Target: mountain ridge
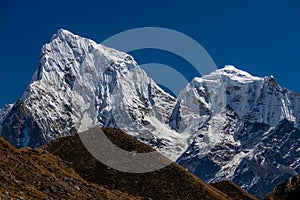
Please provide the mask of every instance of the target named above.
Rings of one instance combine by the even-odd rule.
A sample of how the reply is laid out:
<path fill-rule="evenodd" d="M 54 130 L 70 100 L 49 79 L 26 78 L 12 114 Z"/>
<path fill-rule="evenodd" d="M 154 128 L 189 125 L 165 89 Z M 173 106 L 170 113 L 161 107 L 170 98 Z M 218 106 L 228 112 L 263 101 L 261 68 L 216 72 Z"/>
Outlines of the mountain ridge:
<path fill-rule="evenodd" d="M 60 138 L 49 143 L 42 148 L 66 161 L 71 162 L 71 167 L 85 179 L 96 184 L 104 185 L 108 188 L 113 188 L 134 196 L 138 196 L 147 197 L 153 199 L 230 199 L 226 194 L 219 191 L 188 172 L 183 168 L 175 163 L 173 163 L 166 167 L 156 171 L 145 173 L 128 173 L 116 170 L 106 166 L 96 159 L 88 152 L 77 134 L 76 135 Z M 103 130 L 106 136 L 117 146 L 127 151 L 144 152 L 152 152 L 154 149 L 135 139 L 121 130 L 113 128 L 105 128 Z M 80 134 L 89 134 L 90 130 L 86 131 Z"/>
<path fill-rule="evenodd" d="M 196 77 L 186 86 L 176 99 L 162 90 L 138 65 L 130 55 L 96 43 L 91 40 L 75 35 L 65 30 L 59 30 L 52 38 L 51 42 L 43 46 L 38 69 L 34 75 L 30 84 L 21 99 L 14 104 L 0 110 L 0 133 L 11 143 L 18 147 L 31 146 L 40 146 L 56 138 L 74 134 L 94 126 L 115 127 L 123 129 L 131 135 L 151 146 L 172 160 L 177 162 L 207 182 L 212 182 L 229 179 L 261 198 L 267 193 L 278 183 L 300 171 L 299 141 L 299 135 L 300 113 L 300 95 L 281 87 L 272 76 L 262 78 L 253 76 L 230 65 L 202 77 Z M 262 170 L 267 172 L 267 176 L 258 172 Z M 262 188 L 263 182 L 268 187 Z M 279 153 L 285 151 L 285 156 Z"/>

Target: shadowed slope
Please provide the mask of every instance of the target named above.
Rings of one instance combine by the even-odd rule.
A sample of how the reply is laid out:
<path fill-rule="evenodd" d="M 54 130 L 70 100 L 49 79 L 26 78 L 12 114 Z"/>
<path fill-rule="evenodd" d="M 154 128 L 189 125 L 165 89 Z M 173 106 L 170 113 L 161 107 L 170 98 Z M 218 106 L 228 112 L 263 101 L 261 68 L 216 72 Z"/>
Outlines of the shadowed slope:
<path fill-rule="evenodd" d="M 113 188 L 133 195 L 147 197 L 154 199 L 230 199 L 229 197 L 210 186 L 185 170 L 185 169 L 174 163 L 164 168 L 157 171 L 146 173 L 136 174 L 121 172 L 110 168 L 104 165 L 91 156 L 89 152 L 85 148 L 81 142 L 79 136 L 75 135 L 61 138 L 51 142 L 44 147 L 45 149 L 64 160 L 68 161 L 78 174 L 79 173 L 86 180 L 103 185 L 107 188 Z M 152 148 L 136 140 L 119 129 L 107 128 L 104 131 L 108 138 L 115 144 L 121 148 L 128 151 L 145 152 L 155 151 Z"/>
<path fill-rule="evenodd" d="M 223 181 L 219 182 L 210 184 L 211 185 L 220 191 L 221 191 L 226 194 L 234 200 L 256 200 L 256 198 L 245 191 L 238 186 L 234 183 L 231 181 Z"/>
<path fill-rule="evenodd" d="M 293 177 L 292 177 L 283 182 L 276 186 L 272 192 L 268 196 L 263 199 L 266 200 L 299 200 L 300 198 L 300 175 L 298 175 Z"/>

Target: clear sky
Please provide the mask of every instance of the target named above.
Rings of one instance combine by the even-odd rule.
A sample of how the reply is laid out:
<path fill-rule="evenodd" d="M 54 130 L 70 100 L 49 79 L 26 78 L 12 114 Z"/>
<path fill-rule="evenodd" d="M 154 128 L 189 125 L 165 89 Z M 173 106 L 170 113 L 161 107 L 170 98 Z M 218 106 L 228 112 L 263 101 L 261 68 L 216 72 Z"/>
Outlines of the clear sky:
<path fill-rule="evenodd" d="M 296 0 L 231 1 L 217 0 L 204 1 L 198 0 L 193 1 L 159 0 L 130 0 L 124 1 L 108 0 L 82 1 L 70 0 L 32 1 L 28 0 L 24 1 L 2 0 L 0 4 L 0 56 L 1 60 L 0 75 L 0 106 L 6 103 L 11 103 L 20 98 L 38 65 L 38 61 L 42 45 L 50 40 L 53 34 L 60 28 L 67 29 L 74 33 L 94 40 L 99 43 L 110 36 L 129 29 L 149 26 L 170 28 L 188 35 L 200 43 L 208 52 L 220 69 L 226 64 L 231 64 L 256 76 L 274 75 L 280 84 L 296 92 L 300 92 L 299 76 L 300 70 L 300 1 Z M 136 52 L 136 60 L 140 63 L 151 61 L 177 65 L 185 63 L 171 56 L 164 56 L 165 52 L 153 51 L 150 56 L 140 52 Z"/>

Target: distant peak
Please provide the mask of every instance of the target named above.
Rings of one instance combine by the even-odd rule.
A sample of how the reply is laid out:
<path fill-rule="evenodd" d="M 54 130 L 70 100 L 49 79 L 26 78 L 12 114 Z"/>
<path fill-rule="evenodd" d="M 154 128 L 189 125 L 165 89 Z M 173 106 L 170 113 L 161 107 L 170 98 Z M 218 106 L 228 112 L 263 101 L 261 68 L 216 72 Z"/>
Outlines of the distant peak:
<path fill-rule="evenodd" d="M 218 71 L 227 73 L 236 74 L 242 74 L 251 76 L 249 73 L 238 69 L 234 66 L 232 65 L 225 65 L 224 67 L 216 71 Z"/>
<path fill-rule="evenodd" d="M 225 65 L 223 69 L 223 70 L 227 70 L 238 71 L 238 70 L 235 66 L 231 65 Z"/>
<path fill-rule="evenodd" d="M 75 37 L 80 37 L 76 35 L 69 31 L 65 29 L 61 29 L 63 28 L 59 29 L 58 30 L 53 36 L 51 39 L 51 41 L 57 38 L 63 39 L 71 36 L 72 37 L 77 38 Z"/>
<path fill-rule="evenodd" d="M 263 80 L 263 78 L 253 76 L 247 72 L 238 69 L 232 65 L 227 65 L 220 69 L 218 69 L 207 75 L 197 78 L 197 77 L 191 82 L 201 82 L 204 80 L 209 80 L 222 79 L 226 77 L 232 80 L 238 81 L 239 82 L 243 82 L 245 83 L 254 81 Z"/>
<path fill-rule="evenodd" d="M 72 34 L 72 35 L 74 34 L 69 31 L 65 29 L 60 28 L 62 29 L 58 29 L 57 34 L 63 34 L 68 35 Z"/>
<path fill-rule="evenodd" d="M 259 77 L 252 76 L 252 75 L 245 71 L 238 69 L 232 65 L 225 65 L 225 67 L 218 70 L 215 72 L 231 77 L 240 77 L 242 79 L 259 79 Z"/>

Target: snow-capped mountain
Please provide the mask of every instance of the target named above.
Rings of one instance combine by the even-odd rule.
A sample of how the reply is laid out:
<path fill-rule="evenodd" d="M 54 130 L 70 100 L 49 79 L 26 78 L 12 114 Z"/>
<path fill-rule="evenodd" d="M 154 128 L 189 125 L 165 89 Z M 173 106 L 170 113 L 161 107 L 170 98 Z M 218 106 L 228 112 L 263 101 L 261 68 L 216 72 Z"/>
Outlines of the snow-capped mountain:
<path fill-rule="evenodd" d="M 0 110 L 0 133 L 4 138 L 17 147 L 29 146 L 34 147 L 42 145 L 58 137 L 82 131 L 94 126 L 113 127 L 118 127 L 144 142 L 152 146 L 168 157 L 182 165 L 201 178 L 208 182 L 228 179 L 232 180 L 254 195 L 261 197 L 272 190 L 275 185 L 289 177 L 300 172 L 300 144 L 299 140 L 300 130 L 300 96 L 280 86 L 272 76 L 263 78 L 255 77 L 232 66 L 227 66 L 200 78 L 194 78 L 180 94 L 177 100 L 160 88 L 138 65 L 130 55 L 96 43 L 61 29 L 53 37 L 50 43 L 43 45 L 38 68 L 22 98 L 12 105 L 7 105 Z"/>
<path fill-rule="evenodd" d="M 265 196 L 274 186 L 288 177 L 300 173 L 300 147 L 299 114 L 300 96 L 278 85 L 273 76 L 263 78 L 255 77 L 232 66 L 228 66 L 201 78 L 195 78 L 180 94 L 170 122 L 171 127 L 179 132 L 190 132 L 189 147 L 181 157 L 176 161 L 207 182 L 213 182 L 228 179 L 232 180 L 251 193 L 259 197 Z"/>
<path fill-rule="evenodd" d="M 17 147 L 38 146 L 58 137 L 82 131 L 97 125 L 105 127 L 109 126 L 121 128 L 140 139 L 162 147 L 168 146 L 168 151 L 160 150 L 175 160 L 186 148 L 183 136 L 177 137 L 178 133 L 167 128 L 170 113 L 175 104 L 176 100 L 155 84 L 137 64 L 130 55 L 104 46 L 61 29 L 53 37 L 50 43 L 44 45 L 42 49 L 38 69 L 33 76 L 30 84 L 20 100 L 15 103 L 10 112 L 3 108 L 2 127 L 1 132 L 6 139 Z"/>

